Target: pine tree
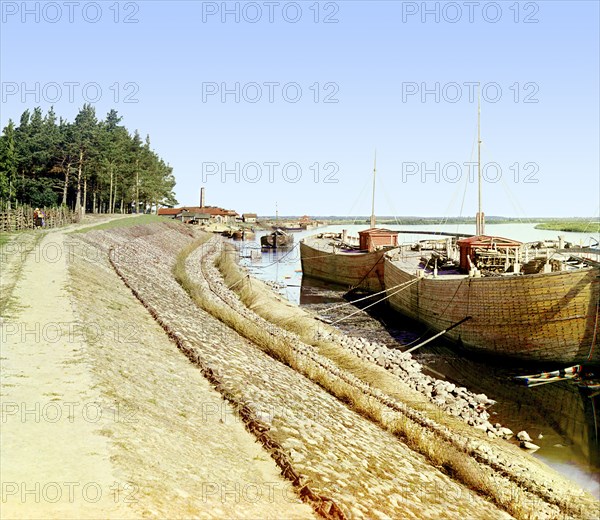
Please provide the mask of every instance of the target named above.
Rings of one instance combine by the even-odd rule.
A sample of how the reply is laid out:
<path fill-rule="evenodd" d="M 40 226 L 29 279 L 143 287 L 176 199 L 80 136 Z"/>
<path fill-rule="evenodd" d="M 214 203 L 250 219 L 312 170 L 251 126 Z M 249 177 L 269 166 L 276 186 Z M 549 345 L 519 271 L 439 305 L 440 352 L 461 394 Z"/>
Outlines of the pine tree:
<path fill-rule="evenodd" d="M 15 129 L 13 120 L 9 119 L 8 124 L 3 130 L 3 134 L 0 138 L 0 200 L 6 203 L 7 209 L 11 210 L 11 205 L 14 200 L 15 194 L 15 186 L 17 177 L 18 163 L 17 151 L 15 141 Z"/>
<path fill-rule="evenodd" d="M 76 194 L 75 211 L 85 213 L 87 186 L 87 176 L 86 167 L 97 152 L 98 138 L 98 124 L 94 107 L 90 104 L 85 104 L 76 117 L 73 129 L 73 138 L 76 145 L 78 154 L 77 161 L 77 177 Z M 83 203 L 82 200 L 82 187 L 83 189 Z"/>
<path fill-rule="evenodd" d="M 151 148 L 149 135 L 143 143 L 138 132 L 130 133 L 121 123 L 122 119 L 115 110 L 110 110 L 104 121 L 98 121 L 93 107 L 87 103 L 80 110 L 72 124 L 61 117 L 58 122 L 53 107 L 44 115 L 39 107 L 23 111 L 17 127 L 11 119 L 0 136 L 0 204 L 10 207 L 13 203 L 50 206 L 62 203 L 83 212 L 88 209 L 88 193 L 92 194 L 92 211 L 114 212 L 119 204 L 122 210 L 142 207 L 146 209 L 164 200 L 175 204 L 172 190 L 175 184 L 171 168 Z"/>

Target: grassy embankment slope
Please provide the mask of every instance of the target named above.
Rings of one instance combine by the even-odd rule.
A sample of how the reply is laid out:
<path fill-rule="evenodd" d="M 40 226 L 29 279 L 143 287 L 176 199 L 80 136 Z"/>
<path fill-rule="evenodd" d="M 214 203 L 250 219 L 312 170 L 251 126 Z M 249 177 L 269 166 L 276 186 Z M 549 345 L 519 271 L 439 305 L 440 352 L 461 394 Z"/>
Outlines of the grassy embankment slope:
<path fill-rule="evenodd" d="M 343 401 L 349 403 L 358 414 L 369 419 L 400 438 L 415 451 L 425 456 L 433 467 L 442 467 L 459 482 L 491 500 L 518 518 L 529 518 L 532 512 L 527 505 L 527 498 L 516 499 L 513 492 L 511 500 L 507 501 L 502 487 L 463 452 L 445 440 L 434 436 L 432 432 L 406 417 L 391 422 L 389 414 L 383 415 L 372 400 L 364 405 L 364 396 L 359 390 L 342 384 L 334 377 L 330 378 L 324 373 L 313 374 L 307 364 L 290 352 L 287 344 L 281 345 L 264 329 L 256 330 L 256 324 L 247 322 L 232 310 L 219 305 L 218 318 L 258 345 L 272 356 L 297 370 Z M 235 286 L 237 294 L 243 302 L 267 319 L 299 334 L 301 339 L 314 346 L 320 354 L 348 372 L 387 393 L 403 400 L 398 380 L 391 383 L 391 376 L 378 368 L 342 353 L 336 347 L 316 338 L 313 321 L 300 310 L 286 303 L 275 304 L 271 290 L 257 291 L 259 284 L 245 281 L 246 277 L 229 255 L 223 254 L 217 262 L 217 266 L 225 278 L 225 285 L 229 287 Z M 200 294 L 185 272 L 186 257 L 197 244 L 193 244 L 179 254 L 174 271 L 175 276 L 182 285 L 202 307 L 206 307 L 212 314 L 214 305 L 206 305 L 205 294 Z M 499 444 L 495 448 L 519 461 L 523 454 Z M 445 417 L 448 427 L 464 432 L 464 424 L 455 424 L 451 417 Z M 535 471 L 544 474 L 547 470 L 536 466 Z M 413 403 L 414 396 L 410 396 L 409 402 Z"/>
<path fill-rule="evenodd" d="M 156 215 L 148 214 L 142 214 L 137 216 L 133 215 L 129 215 L 102 223 L 95 226 L 75 230 L 74 233 L 86 233 L 92 231 L 97 231 L 110 229 L 120 227 L 136 226 L 145 224 L 149 224 L 157 222 L 165 222 L 164 218 Z"/>

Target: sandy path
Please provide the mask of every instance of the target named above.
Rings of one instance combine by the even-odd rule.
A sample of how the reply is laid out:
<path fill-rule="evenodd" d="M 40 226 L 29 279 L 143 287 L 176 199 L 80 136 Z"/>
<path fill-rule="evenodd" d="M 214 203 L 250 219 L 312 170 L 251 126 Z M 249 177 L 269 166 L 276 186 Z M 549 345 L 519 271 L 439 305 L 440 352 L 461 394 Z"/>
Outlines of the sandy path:
<path fill-rule="evenodd" d="M 110 218 L 48 232 L 26 258 L 19 271 L 1 291 L 14 302 L 0 319 L 0 445 L 0 518 L 68 519 L 73 518 L 245 518 L 250 519 L 315 518 L 311 507 L 301 502 L 263 448 L 235 417 L 234 411 L 188 361 L 125 286 L 95 247 L 82 245 L 81 235 L 66 235 L 66 231 L 94 226 Z M 15 247 L 2 250 L 8 255 Z"/>
<path fill-rule="evenodd" d="M 82 356 L 83 345 L 67 292 L 67 253 L 64 231 L 49 233 L 26 259 L 22 277 L 15 287 L 13 295 L 20 309 L 2 323 L 1 371 L 1 434 L 0 438 L 2 495 L 0 505 L 1 518 L 81 518 L 132 517 L 123 486 L 115 477 L 109 457 L 108 440 L 98 432 L 110 418 L 99 416 L 99 397 Z"/>

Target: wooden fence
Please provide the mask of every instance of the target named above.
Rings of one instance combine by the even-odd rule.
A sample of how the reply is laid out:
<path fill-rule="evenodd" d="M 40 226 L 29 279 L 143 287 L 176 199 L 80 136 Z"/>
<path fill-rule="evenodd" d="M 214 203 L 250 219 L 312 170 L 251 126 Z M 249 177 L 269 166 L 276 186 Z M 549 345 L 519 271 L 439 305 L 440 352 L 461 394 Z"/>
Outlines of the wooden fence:
<path fill-rule="evenodd" d="M 11 232 L 32 229 L 36 228 L 33 216 L 34 212 L 34 208 L 23 206 L 9 211 L 0 212 L 0 232 Z M 67 208 L 42 208 L 45 214 L 44 225 L 44 229 L 59 227 L 79 221 L 79 214 Z"/>

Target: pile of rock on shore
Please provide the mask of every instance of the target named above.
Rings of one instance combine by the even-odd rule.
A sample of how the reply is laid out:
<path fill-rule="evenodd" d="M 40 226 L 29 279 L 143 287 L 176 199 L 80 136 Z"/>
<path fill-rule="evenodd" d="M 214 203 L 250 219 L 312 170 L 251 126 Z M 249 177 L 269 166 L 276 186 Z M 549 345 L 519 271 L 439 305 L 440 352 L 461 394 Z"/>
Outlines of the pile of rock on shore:
<path fill-rule="evenodd" d="M 360 358 L 374 363 L 386 369 L 395 375 L 411 388 L 424 395 L 433 403 L 449 414 L 460 418 L 470 425 L 487 433 L 487 437 L 494 438 L 499 437 L 507 439 L 513 438 L 514 432 L 498 423 L 493 424 L 489 421 L 490 415 L 486 409 L 496 403 L 484 394 L 475 394 L 464 387 L 460 387 L 450 382 L 434 378 L 422 372 L 422 365 L 413 358 L 411 354 L 388 348 L 383 344 L 366 340 L 360 337 L 351 337 L 344 334 L 324 329 L 320 329 L 317 333 L 317 339 L 336 343 L 351 351 Z M 524 431 L 518 433 L 517 437 L 522 448 L 530 450 L 536 450 L 540 447 L 533 444 L 528 434 Z"/>

